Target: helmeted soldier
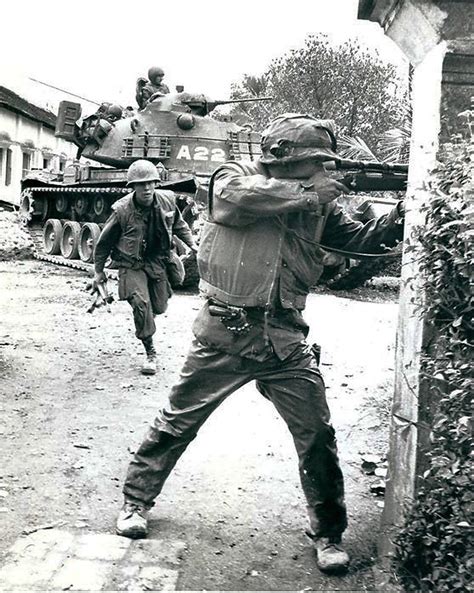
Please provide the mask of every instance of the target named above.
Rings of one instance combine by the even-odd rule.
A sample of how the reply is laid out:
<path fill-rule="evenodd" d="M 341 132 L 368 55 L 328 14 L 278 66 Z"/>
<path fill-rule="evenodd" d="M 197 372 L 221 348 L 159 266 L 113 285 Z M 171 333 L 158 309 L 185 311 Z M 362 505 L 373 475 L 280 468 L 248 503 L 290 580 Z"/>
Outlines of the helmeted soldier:
<path fill-rule="evenodd" d="M 78 123 L 78 129 L 77 133 L 79 140 L 83 146 L 87 143 L 93 141 L 100 146 L 107 135 L 113 127 L 114 123 L 122 118 L 122 109 L 119 105 L 103 102 L 95 113 L 86 117 Z M 82 147 L 79 152 L 79 157 L 82 151 Z"/>
<path fill-rule="evenodd" d="M 195 249 L 191 231 L 182 218 L 173 192 L 155 189 L 160 177 L 156 165 L 145 160 L 136 160 L 129 168 L 127 174 L 127 184 L 133 191 L 113 204 L 113 211 L 102 230 L 96 246 L 94 256 L 96 285 L 106 280 L 104 267 L 109 254 L 119 269 L 119 299 L 128 301 L 132 308 L 137 338 L 143 342 L 147 358 L 142 368 L 142 374 L 154 374 L 156 370 L 156 352 L 153 339 L 156 329 L 154 316 L 161 314 L 166 310 L 169 297 L 172 295 L 171 284 L 178 285 L 184 278 L 184 267 L 172 250 L 173 235 L 178 236 L 191 250 Z"/>
<path fill-rule="evenodd" d="M 162 82 L 165 74 L 162 68 L 158 67 L 151 67 L 148 71 L 148 81 L 144 78 L 138 78 L 136 86 L 136 99 L 140 109 L 143 109 L 149 101 L 158 96 L 167 94 L 170 92 L 168 86 Z"/>
<path fill-rule="evenodd" d="M 114 123 L 122 118 L 123 111 L 121 107 L 119 105 L 115 104 L 110 104 L 107 108 L 104 118 L 111 123 Z"/>
<path fill-rule="evenodd" d="M 125 502 L 117 521 L 117 533 L 130 537 L 144 537 L 147 532 L 147 512 L 153 505 L 174 465 L 210 414 L 233 392 L 251 380 L 255 380 L 258 390 L 273 403 L 291 431 L 299 459 L 300 478 L 308 506 L 311 530 L 320 569 L 329 573 L 345 570 L 349 562 L 348 553 L 342 548 L 341 537 L 347 524 L 343 479 L 316 349 L 305 342 L 309 328 L 302 316 L 309 289 L 316 284 L 323 268 L 324 249 L 353 250 L 379 253 L 402 237 L 401 204 L 388 215 L 366 224 L 347 218 L 334 199 L 349 189 L 329 176 L 323 166 L 324 161 L 338 159 L 332 123 L 301 114 L 287 114 L 275 119 L 263 133 L 261 159 L 256 162 L 228 162 L 215 171 L 210 182 L 207 220 L 203 227 L 198 255 L 202 292 L 206 300 L 193 325 L 194 339 L 177 384 L 172 388 L 169 402 L 159 413 L 129 467 L 124 487 Z"/>

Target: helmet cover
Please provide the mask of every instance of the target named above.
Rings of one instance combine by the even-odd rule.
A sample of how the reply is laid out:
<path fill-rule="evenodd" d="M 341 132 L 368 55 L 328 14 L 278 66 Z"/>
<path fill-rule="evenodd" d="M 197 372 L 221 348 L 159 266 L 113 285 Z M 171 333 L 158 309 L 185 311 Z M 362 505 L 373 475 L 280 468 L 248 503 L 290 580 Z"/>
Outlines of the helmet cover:
<path fill-rule="evenodd" d="M 279 164 L 303 161 L 308 159 L 333 160 L 341 158 L 336 154 L 337 144 L 334 132 L 334 123 L 330 120 L 321 120 L 306 114 L 289 114 L 281 115 L 271 122 L 263 132 L 261 143 L 262 153 L 261 162 L 265 164 Z"/>

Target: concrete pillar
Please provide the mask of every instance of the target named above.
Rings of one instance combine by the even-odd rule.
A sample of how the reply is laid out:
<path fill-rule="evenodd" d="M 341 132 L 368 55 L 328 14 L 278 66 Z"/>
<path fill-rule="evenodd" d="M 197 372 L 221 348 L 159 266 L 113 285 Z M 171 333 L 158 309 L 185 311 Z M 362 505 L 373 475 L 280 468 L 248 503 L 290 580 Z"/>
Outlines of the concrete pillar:
<path fill-rule="evenodd" d="M 414 228 L 424 224 L 423 207 L 430 198 L 430 178 L 437 159 L 440 143 L 449 142 L 457 130 L 456 118 L 460 108 L 469 109 L 469 95 L 474 93 L 474 39 L 473 35 L 474 3 L 470 0 L 451 2 L 447 0 L 359 0 L 359 18 L 375 21 L 383 27 L 385 32 L 404 52 L 413 67 L 412 107 L 413 119 L 408 185 L 406 200 L 407 211 L 405 229 L 406 240 L 411 241 Z M 430 329 L 418 309 L 426 297 L 416 252 L 404 248 L 396 355 L 395 386 L 391 424 L 388 478 L 379 547 L 379 553 L 383 568 L 388 568 L 394 552 L 393 537 L 404 523 L 407 511 L 416 493 L 420 476 L 423 472 L 432 418 L 437 402 L 431 400 L 431 391 L 421 376 L 421 355 L 429 351 Z M 421 248 L 414 241 L 415 250 Z"/>
<path fill-rule="evenodd" d="M 383 562 L 388 562 L 393 551 L 392 538 L 404 521 L 406 509 L 414 497 L 420 458 L 419 443 L 426 440 L 429 427 L 419 415 L 420 402 L 426 399 L 420 379 L 421 354 L 430 335 L 418 308 L 424 303 L 425 295 L 418 261 L 419 253 L 405 249 L 402 261 L 402 287 L 400 292 L 395 371 L 395 385 L 390 438 L 389 465 L 381 533 L 379 540 L 379 553 Z M 414 70 L 412 87 L 413 121 L 409 175 L 406 203 L 405 240 L 410 241 L 413 228 L 424 224 L 425 217 L 423 209 L 430 196 L 430 190 L 427 182 L 436 162 L 440 124 L 440 108 L 442 81 L 442 67 L 447 45 L 443 42 L 430 51 L 422 62 Z"/>

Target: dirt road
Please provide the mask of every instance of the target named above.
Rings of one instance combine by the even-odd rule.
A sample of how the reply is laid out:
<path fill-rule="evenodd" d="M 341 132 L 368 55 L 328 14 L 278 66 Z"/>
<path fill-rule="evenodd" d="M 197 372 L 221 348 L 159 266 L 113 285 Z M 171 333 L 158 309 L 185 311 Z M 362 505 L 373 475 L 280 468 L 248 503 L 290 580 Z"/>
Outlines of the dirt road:
<path fill-rule="evenodd" d="M 365 302 L 321 294 L 310 295 L 306 316 L 312 327 L 310 339 L 323 345 L 322 363 L 345 475 L 350 522 L 345 541 L 353 559 L 350 573 L 342 578 L 323 577 L 316 568 L 312 549 L 304 533 L 306 518 L 291 436 L 273 408 L 251 385 L 234 394 L 209 420 L 170 478 L 152 514 L 151 536 L 184 540 L 187 546 L 180 572 L 180 590 L 372 590 L 372 571 L 381 500 L 369 492 L 375 478 L 361 472 L 361 452 L 385 453 L 387 444 L 387 405 L 391 394 L 397 305 L 394 299 L 382 302 Z M 159 373 L 153 378 L 139 375 L 142 351 L 133 333 L 131 316 L 127 303 L 113 303 L 111 312 L 85 313 L 91 297 L 83 290 L 86 280 L 82 273 L 34 261 L 0 262 L 0 375 L 0 436 L 2 440 L 0 480 L 0 552 L 4 552 L 22 532 L 45 524 L 96 532 L 113 532 L 116 514 L 121 502 L 121 486 L 127 463 L 178 374 L 191 337 L 190 325 L 200 304 L 198 295 L 178 294 L 172 298 L 168 312 L 158 320 Z"/>

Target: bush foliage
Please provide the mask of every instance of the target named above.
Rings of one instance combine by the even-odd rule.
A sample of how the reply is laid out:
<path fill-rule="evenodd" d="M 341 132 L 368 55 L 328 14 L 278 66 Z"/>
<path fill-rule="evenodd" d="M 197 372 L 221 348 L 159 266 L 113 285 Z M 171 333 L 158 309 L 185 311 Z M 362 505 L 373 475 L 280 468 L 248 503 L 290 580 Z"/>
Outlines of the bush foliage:
<path fill-rule="evenodd" d="M 472 221 L 474 213 L 472 181 L 472 165 L 467 143 L 454 147 L 441 159 L 433 185 L 433 197 L 427 207 L 427 224 L 414 233 L 421 244 L 421 263 L 426 289 L 425 317 L 433 329 L 434 338 L 423 359 L 423 375 L 437 403 L 431 431 L 431 449 L 428 455 L 428 468 L 420 480 L 421 484 L 415 503 L 397 540 L 396 568 L 402 582 L 407 591 L 442 591 L 463 592 L 469 590 L 469 581 L 474 565 L 469 540 L 472 535 L 471 516 L 473 505 L 470 484 L 472 438 L 470 424 L 472 389 L 471 363 L 472 359 L 472 295 L 471 280 L 474 258 Z"/>
<path fill-rule="evenodd" d="M 400 127 L 405 120 L 408 101 L 406 80 L 402 80 L 396 67 L 382 60 L 377 53 L 369 51 L 353 38 L 337 46 L 325 34 L 308 35 L 303 46 L 292 50 L 273 60 L 265 73 L 260 76 L 245 75 L 241 81 L 232 85 L 232 98 L 272 96 L 273 102 L 255 103 L 243 103 L 235 106 L 231 114 L 239 124 L 249 123 L 259 132 L 276 116 L 286 112 L 308 113 L 316 117 L 335 120 L 338 136 L 356 137 L 377 152 L 382 134 L 391 129 Z"/>

